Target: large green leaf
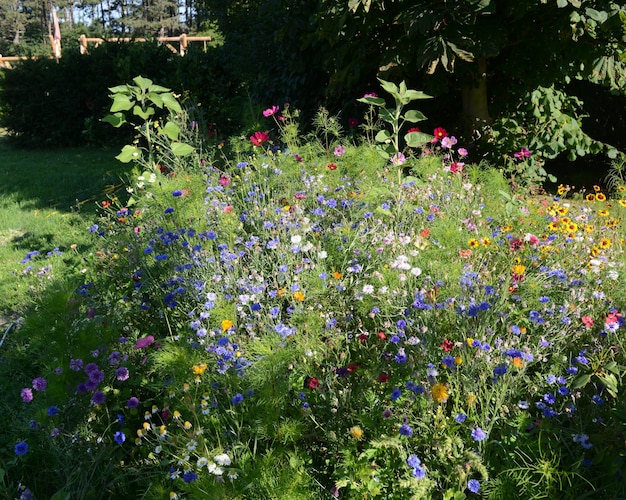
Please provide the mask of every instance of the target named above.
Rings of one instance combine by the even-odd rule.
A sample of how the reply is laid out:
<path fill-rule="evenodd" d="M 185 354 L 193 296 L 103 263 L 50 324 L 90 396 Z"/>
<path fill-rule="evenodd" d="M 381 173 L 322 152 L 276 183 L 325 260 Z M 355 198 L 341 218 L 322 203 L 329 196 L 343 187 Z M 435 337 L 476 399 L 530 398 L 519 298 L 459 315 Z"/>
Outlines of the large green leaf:
<path fill-rule="evenodd" d="M 140 106 L 136 105 L 133 109 L 133 114 L 134 114 L 145 120 L 146 120 L 155 113 L 154 108 L 150 107 L 145 110 L 143 110 Z"/>
<path fill-rule="evenodd" d="M 161 94 L 161 98 L 164 104 L 169 110 L 174 112 L 181 113 L 182 109 L 178 101 L 172 93 L 169 92 Z"/>
<path fill-rule="evenodd" d="M 159 108 L 163 108 L 163 102 L 162 95 L 158 93 L 152 92 L 147 93 L 147 98 L 152 102 Z"/>
<path fill-rule="evenodd" d="M 384 99 L 379 97 L 365 97 L 357 99 L 358 102 L 361 102 L 366 104 L 371 105 L 382 107 L 386 104 Z"/>
<path fill-rule="evenodd" d="M 161 133 L 166 135 L 173 141 L 177 141 L 179 136 L 180 131 L 180 127 L 174 122 L 168 121 L 165 125 L 160 131 Z"/>
<path fill-rule="evenodd" d="M 419 147 L 431 142 L 433 138 L 432 135 L 420 132 L 410 132 L 404 136 L 406 143 L 409 147 Z"/>
<path fill-rule="evenodd" d="M 393 82 L 389 82 L 381 79 L 378 79 L 381 84 L 382 88 L 386 91 L 391 94 L 395 97 L 399 97 L 399 88 Z M 403 83 L 405 82 L 401 82 L 401 86 Z"/>
<path fill-rule="evenodd" d="M 137 160 L 141 157 L 141 150 L 135 146 L 129 145 L 125 145 L 120 153 L 115 158 L 124 163 L 129 163 L 130 161 Z"/>
<path fill-rule="evenodd" d="M 190 154 L 194 151 L 193 147 L 187 144 L 178 142 L 175 142 L 170 145 L 172 153 L 176 156 L 186 156 Z"/>
<path fill-rule="evenodd" d="M 103 122 L 108 123 L 117 128 L 121 126 L 122 124 L 126 123 L 125 115 L 121 112 L 117 112 L 117 113 L 110 114 L 106 116 L 102 119 Z"/>
<path fill-rule="evenodd" d="M 139 76 L 136 77 L 132 79 L 140 89 L 145 92 L 153 83 L 150 79 Z"/>
<path fill-rule="evenodd" d="M 404 115 L 404 119 L 409 122 L 414 123 L 415 123 L 426 120 L 426 116 L 424 114 L 417 110 L 408 110 Z"/>
<path fill-rule="evenodd" d="M 390 132 L 384 129 L 382 130 L 381 130 L 376 134 L 375 139 L 377 142 L 384 143 L 391 140 L 391 136 Z"/>
<path fill-rule="evenodd" d="M 133 106 L 133 102 L 127 95 L 121 94 L 116 94 L 113 98 L 113 103 L 111 106 L 110 111 L 112 112 L 125 111 L 130 110 Z"/>

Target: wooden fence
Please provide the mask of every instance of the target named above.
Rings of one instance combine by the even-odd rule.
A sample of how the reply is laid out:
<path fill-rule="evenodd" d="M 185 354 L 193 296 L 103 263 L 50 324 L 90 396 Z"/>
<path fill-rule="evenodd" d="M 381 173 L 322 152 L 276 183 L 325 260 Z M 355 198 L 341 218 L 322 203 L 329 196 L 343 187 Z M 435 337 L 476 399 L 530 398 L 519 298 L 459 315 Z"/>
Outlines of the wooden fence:
<path fill-rule="evenodd" d="M 181 56 L 186 55 L 188 44 L 202 42 L 206 52 L 207 43 L 213 39 L 209 36 L 188 36 L 183 34 L 177 37 L 158 37 L 154 39 L 146 38 L 89 38 L 84 35 L 79 36 L 79 46 L 81 54 L 89 54 L 89 45 L 96 47 L 105 42 L 117 43 L 122 42 L 126 43 L 131 42 L 143 42 L 156 40 L 159 43 L 163 43 L 174 53 Z M 5 57 L 0 54 L 0 68 L 11 68 L 11 63 L 14 62 L 32 58 L 28 56 L 7 56 Z M 51 38 L 53 53 L 51 57 L 55 57 L 54 50 L 55 46 Z M 60 56 L 60 46 L 59 48 L 59 58 Z"/>

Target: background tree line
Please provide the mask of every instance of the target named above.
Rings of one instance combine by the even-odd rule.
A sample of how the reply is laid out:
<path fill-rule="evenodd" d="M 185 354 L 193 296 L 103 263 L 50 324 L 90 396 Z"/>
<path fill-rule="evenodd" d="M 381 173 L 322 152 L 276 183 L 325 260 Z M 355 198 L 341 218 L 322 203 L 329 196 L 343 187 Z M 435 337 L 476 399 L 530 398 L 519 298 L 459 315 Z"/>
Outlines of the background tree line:
<path fill-rule="evenodd" d="M 436 97 L 420 104 L 435 124 L 445 124 L 475 143 L 483 156 L 527 146 L 547 159 L 566 154 L 572 159 L 589 154 L 603 154 L 613 158 L 626 149 L 624 127 L 626 120 L 626 6 L 607 0 L 531 0 L 512 2 L 504 0 L 311 0 L 111 0 L 50 4 L 51 0 L 0 0 L 0 53 L 42 53 L 51 30 L 50 13 L 54 7 L 60 20 L 65 58 L 77 44 L 78 34 L 140 37 L 181 34 L 213 34 L 218 42 L 205 54 L 196 54 L 183 64 L 191 79 L 173 81 L 178 91 L 197 89 L 196 99 L 203 102 L 207 120 L 226 133 L 245 126 L 252 127 L 250 102 L 258 105 L 290 103 L 310 116 L 322 104 L 346 118 L 363 113 L 354 100 L 365 92 L 377 91 L 377 77 L 397 82 L 401 80 Z M 5 93 L 0 105 L 10 112 Z M 205 82 L 200 90 L 193 80 Z M 187 67 L 196 63 L 195 72 Z"/>

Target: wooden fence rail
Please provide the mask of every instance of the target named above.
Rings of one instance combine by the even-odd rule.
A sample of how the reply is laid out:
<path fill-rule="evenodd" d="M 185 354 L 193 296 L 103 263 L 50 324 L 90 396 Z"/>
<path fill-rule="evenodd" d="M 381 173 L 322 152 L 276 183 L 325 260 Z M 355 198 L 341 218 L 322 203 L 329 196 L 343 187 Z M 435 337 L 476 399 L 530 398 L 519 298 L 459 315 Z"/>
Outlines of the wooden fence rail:
<path fill-rule="evenodd" d="M 158 43 L 163 43 L 175 54 L 182 56 L 186 54 L 189 43 L 203 42 L 205 52 L 208 44 L 212 39 L 210 36 L 188 36 L 183 34 L 176 37 L 159 37 L 155 39 Z M 110 42 L 114 43 L 119 42 L 144 42 L 154 40 L 149 38 L 130 38 L 126 37 L 120 38 L 89 38 L 82 34 L 79 38 L 79 48 L 81 54 L 89 54 L 89 45 L 91 44 L 95 47 L 105 42 Z M 22 60 L 30 59 L 32 57 L 26 56 L 2 56 L 0 53 L 0 68 L 12 68 L 11 63 Z M 51 57 L 55 57 L 54 52 Z"/>

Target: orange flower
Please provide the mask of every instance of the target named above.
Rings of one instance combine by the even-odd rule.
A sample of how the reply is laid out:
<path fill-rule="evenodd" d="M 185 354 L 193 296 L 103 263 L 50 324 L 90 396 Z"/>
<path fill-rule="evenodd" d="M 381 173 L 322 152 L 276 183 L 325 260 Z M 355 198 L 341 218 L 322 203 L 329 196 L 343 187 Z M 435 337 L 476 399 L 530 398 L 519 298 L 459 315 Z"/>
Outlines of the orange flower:
<path fill-rule="evenodd" d="M 296 291 L 293 295 L 293 299 L 298 302 L 300 302 L 304 301 L 305 297 L 305 295 L 304 293 L 300 291 Z"/>
<path fill-rule="evenodd" d="M 234 323 L 230 320 L 224 320 L 221 322 L 221 326 L 223 331 L 227 331 L 228 330 L 234 326 Z"/>
<path fill-rule="evenodd" d="M 604 201 L 606 200 L 606 196 L 602 193 L 600 192 L 596 194 L 596 200 L 599 201 Z"/>
<path fill-rule="evenodd" d="M 205 363 L 200 363 L 193 366 L 193 371 L 194 375 L 202 375 L 207 368 L 207 364 Z"/>
<path fill-rule="evenodd" d="M 513 365 L 517 368 L 519 369 L 522 368 L 523 364 L 523 361 L 521 357 L 514 357 L 512 360 Z"/>
<path fill-rule="evenodd" d="M 342 275 L 342 273 L 338 272 L 333 272 L 332 274 L 333 278 L 335 278 L 337 280 L 341 279 Z"/>
<path fill-rule="evenodd" d="M 459 254 L 461 258 L 469 258 L 473 252 L 469 249 L 465 250 L 459 250 Z"/>

